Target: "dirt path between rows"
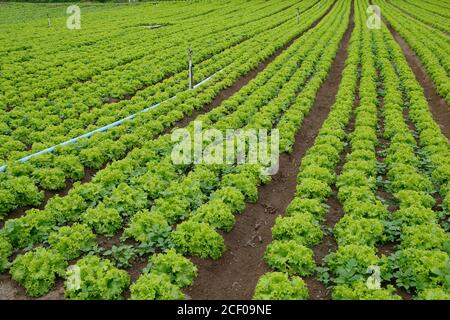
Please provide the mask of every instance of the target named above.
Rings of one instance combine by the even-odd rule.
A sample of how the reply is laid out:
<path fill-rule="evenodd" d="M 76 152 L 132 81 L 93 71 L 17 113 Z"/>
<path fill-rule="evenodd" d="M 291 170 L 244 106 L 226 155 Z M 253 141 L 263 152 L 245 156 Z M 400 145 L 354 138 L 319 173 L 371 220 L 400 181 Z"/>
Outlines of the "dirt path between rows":
<path fill-rule="evenodd" d="M 426 70 L 420 59 L 413 51 L 406 42 L 383 16 L 383 21 L 386 25 L 394 38 L 401 48 L 407 61 L 417 80 L 423 88 L 425 96 L 428 102 L 429 108 L 435 121 L 440 127 L 443 134 L 450 140 L 450 109 L 445 100 L 438 95 L 433 83 L 429 77 Z"/>
<path fill-rule="evenodd" d="M 259 201 L 254 204 L 248 204 L 245 212 L 237 217 L 234 229 L 229 233 L 224 235 L 227 250 L 222 258 L 216 261 L 212 260 L 192 259 L 199 269 L 199 275 L 193 286 L 184 291 L 193 299 L 251 299 L 258 279 L 262 275 L 271 270 L 263 260 L 263 256 L 267 245 L 272 241 L 271 234 L 271 229 L 278 214 L 284 213 L 287 207 L 294 197 L 296 188 L 296 179 L 300 163 L 307 150 L 312 146 L 320 128 L 327 117 L 331 107 L 334 103 L 347 57 L 347 49 L 353 27 L 353 4 L 352 6 L 350 23 L 341 43 L 339 50 L 330 70 L 329 75 L 317 93 L 315 102 L 311 110 L 304 120 L 300 130 L 297 134 L 292 155 L 282 154 L 280 158 L 280 170 L 273 178 L 272 182 L 259 188 Z"/>

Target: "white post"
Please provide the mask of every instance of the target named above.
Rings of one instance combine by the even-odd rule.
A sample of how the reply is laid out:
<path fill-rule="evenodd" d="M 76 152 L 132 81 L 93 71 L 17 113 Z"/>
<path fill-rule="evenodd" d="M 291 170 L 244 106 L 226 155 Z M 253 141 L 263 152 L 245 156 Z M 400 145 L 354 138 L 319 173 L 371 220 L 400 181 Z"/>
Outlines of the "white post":
<path fill-rule="evenodd" d="M 48 28 L 51 28 L 51 20 L 49 14 L 47 14 L 48 20 Z"/>
<path fill-rule="evenodd" d="M 189 67 L 189 89 L 192 89 L 193 87 L 193 71 L 192 54 L 192 49 L 190 48 L 188 49 Z"/>

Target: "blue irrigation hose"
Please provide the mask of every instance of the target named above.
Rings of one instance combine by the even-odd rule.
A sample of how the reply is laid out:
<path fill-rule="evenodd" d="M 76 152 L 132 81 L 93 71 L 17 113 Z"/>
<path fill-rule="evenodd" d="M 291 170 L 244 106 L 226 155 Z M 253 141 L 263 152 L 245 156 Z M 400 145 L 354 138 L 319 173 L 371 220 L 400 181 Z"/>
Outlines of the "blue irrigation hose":
<path fill-rule="evenodd" d="M 132 120 L 139 114 L 144 113 L 157 108 L 163 103 L 171 100 L 176 98 L 178 96 L 173 96 L 173 97 L 153 105 L 134 114 L 129 116 L 97 129 L 59 144 L 35 153 L 20 159 L 16 162 L 25 163 L 37 156 L 53 152 L 56 148 L 72 144 L 83 138 L 90 138 L 94 134 L 100 132 L 104 132 L 114 127 L 116 127 L 124 123 L 125 121 Z M 222 71 L 222 69 L 210 76 L 194 86 L 193 88 L 196 88 L 210 80 L 212 77 Z M 0 172 L 5 172 L 7 168 L 7 164 L 0 167 Z"/>

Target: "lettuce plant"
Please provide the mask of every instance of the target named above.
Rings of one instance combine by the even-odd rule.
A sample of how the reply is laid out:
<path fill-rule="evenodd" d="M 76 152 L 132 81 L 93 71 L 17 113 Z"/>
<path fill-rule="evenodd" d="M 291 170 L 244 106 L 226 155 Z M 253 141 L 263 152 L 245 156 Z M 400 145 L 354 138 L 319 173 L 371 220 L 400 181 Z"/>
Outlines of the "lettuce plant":
<path fill-rule="evenodd" d="M 300 277 L 294 276 L 289 278 L 288 274 L 281 272 L 269 272 L 259 278 L 253 298 L 255 300 L 307 300 L 309 297 L 308 289 L 305 283 Z"/>
<path fill-rule="evenodd" d="M 401 297 L 395 293 L 395 289 L 392 285 L 388 285 L 386 288 L 374 289 L 369 289 L 366 284 L 362 281 L 357 281 L 352 284 L 340 284 L 334 287 L 332 293 L 332 299 L 335 300 L 401 300 Z"/>
<path fill-rule="evenodd" d="M 411 248 L 407 248 L 396 252 L 392 259 L 392 263 L 397 285 L 403 287 L 408 290 L 414 289 L 419 291 L 424 289 L 440 287 L 444 286 L 449 287 L 450 256 L 446 253 L 438 250 L 427 250 Z"/>
<path fill-rule="evenodd" d="M 328 184 L 330 184 L 334 181 L 335 177 L 335 174 L 329 170 L 325 168 L 317 166 L 309 166 L 300 171 L 298 176 L 297 179 L 298 182 L 301 182 L 301 179 L 310 178 L 319 180 Z"/>
<path fill-rule="evenodd" d="M 383 222 L 377 219 L 355 218 L 345 215 L 335 226 L 333 232 L 339 246 L 350 244 L 364 245 L 373 246 L 382 240 L 384 227 Z"/>
<path fill-rule="evenodd" d="M 306 199 L 298 197 L 295 197 L 293 201 L 289 205 L 286 210 L 286 216 L 291 216 L 300 215 L 305 213 L 309 213 L 313 215 L 317 220 L 322 220 L 327 212 L 327 206 L 323 204 L 317 199 Z"/>
<path fill-rule="evenodd" d="M 151 245 L 152 246 L 166 247 L 168 243 L 167 242 L 170 233 L 172 229 L 168 224 L 166 219 L 162 215 L 155 212 L 149 212 L 147 209 L 138 213 L 132 217 L 128 227 L 124 230 L 123 237 L 125 239 L 130 237 L 142 243 Z"/>
<path fill-rule="evenodd" d="M 423 224 L 430 224 L 437 223 L 437 214 L 433 210 L 428 208 L 414 206 L 403 209 L 398 210 L 393 213 L 392 218 L 393 222 L 401 226 L 409 226 Z"/>
<path fill-rule="evenodd" d="M 49 292 L 54 285 L 55 281 L 58 276 L 64 276 L 67 266 L 67 264 L 63 256 L 53 250 L 48 250 L 40 247 L 32 251 L 30 251 L 23 255 L 19 255 L 14 261 L 10 269 L 11 278 L 16 281 L 26 289 L 27 294 L 36 297 L 41 296 Z"/>
<path fill-rule="evenodd" d="M 269 244 L 265 252 L 264 257 L 265 261 L 274 269 L 294 275 L 306 276 L 312 274 L 315 268 L 315 264 L 312 250 L 294 240 L 276 240 Z"/>
<path fill-rule="evenodd" d="M 438 288 L 430 288 L 420 291 L 417 295 L 417 299 L 420 300 L 450 300 L 450 289 Z"/>
<path fill-rule="evenodd" d="M 433 197 L 427 193 L 409 190 L 402 190 L 394 195 L 396 199 L 399 203 L 400 208 L 405 209 L 409 207 L 415 206 L 419 207 L 421 206 L 427 208 L 431 208 L 435 205 L 435 201 Z"/>
<path fill-rule="evenodd" d="M 242 193 L 249 202 L 256 202 L 258 197 L 258 192 L 256 183 L 244 173 L 239 174 L 228 174 L 223 177 L 221 185 L 223 186 L 234 187 L 241 191 Z"/>
<path fill-rule="evenodd" d="M 169 276 L 172 283 L 179 287 L 186 287 L 191 285 L 197 275 L 197 267 L 188 259 L 179 254 L 173 249 L 169 249 L 162 253 L 153 255 L 150 259 L 149 264 L 145 270 L 153 274 L 165 274 Z"/>
<path fill-rule="evenodd" d="M 152 208 L 152 212 L 158 213 L 164 217 L 170 225 L 174 224 L 186 218 L 190 215 L 190 200 L 184 197 L 170 196 L 171 197 L 157 199 L 155 202 L 155 206 Z"/>
<path fill-rule="evenodd" d="M 101 204 L 95 208 L 90 208 L 82 215 L 81 220 L 86 224 L 95 230 L 96 233 L 103 235 L 109 236 L 113 236 L 115 232 L 119 229 L 122 224 L 122 219 L 119 213 L 116 209 L 110 208 L 106 208 L 104 204 Z"/>
<path fill-rule="evenodd" d="M 56 168 L 42 168 L 34 171 L 33 175 L 38 181 L 41 187 L 47 190 L 59 190 L 64 188 L 66 184 L 66 180 L 64 171 L 60 169 Z"/>
<path fill-rule="evenodd" d="M 375 219 L 386 220 L 390 214 L 390 213 L 380 200 L 377 199 L 373 201 L 360 201 L 354 198 L 351 198 L 344 202 L 343 208 L 345 213 L 355 218 L 364 218 Z"/>
<path fill-rule="evenodd" d="M 212 227 L 216 229 L 221 229 L 227 232 L 231 231 L 235 223 L 235 218 L 228 206 L 220 200 L 216 199 L 209 202 L 199 207 L 193 214 L 190 221 L 199 222 L 203 222 L 208 224 Z"/>
<path fill-rule="evenodd" d="M 328 184 L 319 180 L 310 178 L 306 178 L 301 180 L 301 182 L 297 186 L 297 195 L 302 198 L 318 199 L 324 201 L 331 193 L 331 189 Z"/>
<path fill-rule="evenodd" d="M 121 183 L 113 190 L 111 196 L 104 201 L 106 207 L 115 209 L 123 216 L 130 216 L 140 210 L 145 209 L 148 205 L 147 196 L 144 191 L 138 188 L 130 188 L 126 183 Z"/>
<path fill-rule="evenodd" d="M 55 158 L 55 165 L 56 167 L 61 169 L 64 173 L 66 178 L 69 178 L 75 181 L 77 181 L 81 180 L 84 176 L 84 168 L 77 156 L 71 155 L 63 155 L 65 156 L 60 156 Z"/>
<path fill-rule="evenodd" d="M 128 272 L 115 268 L 109 260 L 100 258 L 92 255 L 88 255 L 77 262 L 74 267 L 69 270 L 66 274 L 65 289 L 65 298 L 72 300 L 112 300 L 121 299 L 123 291 L 129 286 L 130 280 Z M 72 277 L 79 277 L 79 283 L 72 281 Z"/>
<path fill-rule="evenodd" d="M 367 270 L 370 266 L 376 266 L 380 267 L 382 278 L 386 278 L 390 275 L 386 274 L 387 270 L 387 261 L 385 257 L 379 258 L 376 254 L 376 248 L 364 245 L 348 244 L 350 245 L 340 246 L 336 252 L 331 253 L 325 257 L 325 261 L 333 274 L 335 275 L 334 281 L 339 284 L 342 283 L 351 283 L 358 280 L 364 280 L 368 277 Z"/>
<path fill-rule="evenodd" d="M 405 226 L 402 231 L 401 236 L 401 247 L 406 249 L 407 248 L 426 249 L 424 250 L 436 249 L 450 253 L 450 236 L 440 225 L 436 224 L 422 224 L 424 225 Z"/>
<path fill-rule="evenodd" d="M 130 286 L 131 296 L 131 300 L 180 300 L 184 299 L 184 295 L 181 291 L 179 287 L 173 284 L 169 276 L 165 274 L 158 274 L 150 273 L 139 276 L 141 277 L 138 280 Z"/>
<path fill-rule="evenodd" d="M 0 272 L 2 272 L 6 270 L 9 266 L 9 258 L 12 254 L 13 252 L 13 248 L 9 241 L 8 242 L 7 238 L 0 235 Z"/>
<path fill-rule="evenodd" d="M 2 232 L 9 240 L 14 247 L 23 248 L 28 246 L 34 243 L 41 242 L 47 239 L 49 233 L 53 230 L 56 220 L 54 216 L 48 212 L 42 210 L 32 209 L 26 212 L 27 214 L 17 219 L 11 219 L 6 222 L 2 230 Z"/>
<path fill-rule="evenodd" d="M 273 239 L 278 240 L 295 240 L 299 243 L 309 247 L 318 244 L 321 240 L 323 236 L 323 233 L 318 223 L 310 213 L 304 213 L 289 217 L 277 217 L 275 224 L 272 229 L 272 235 Z"/>
<path fill-rule="evenodd" d="M 66 260 L 70 260 L 78 257 L 83 253 L 88 252 L 96 247 L 96 237 L 88 226 L 81 224 L 75 224 L 71 226 L 64 226 L 60 228 L 57 232 L 54 232 L 49 235 L 48 242 L 52 248 L 63 256 Z"/>
<path fill-rule="evenodd" d="M 176 230 L 171 233 L 171 239 L 176 249 L 183 254 L 193 255 L 202 258 L 208 258 L 217 259 L 221 257 L 225 249 L 224 240 L 212 227 L 205 223 L 199 223 L 192 221 L 185 221 L 177 226 Z"/>
<path fill-rule="evenodd" d="M 218 199 L 227 205 L 230 209 L 232 213 L 239 213 L 244 211 L 245 207 L 245 198 L 243 194 L 242 194 L 240 190 L 234 187 L 223 187 L 215 192 L 210 196 L 211 200 Z"/>

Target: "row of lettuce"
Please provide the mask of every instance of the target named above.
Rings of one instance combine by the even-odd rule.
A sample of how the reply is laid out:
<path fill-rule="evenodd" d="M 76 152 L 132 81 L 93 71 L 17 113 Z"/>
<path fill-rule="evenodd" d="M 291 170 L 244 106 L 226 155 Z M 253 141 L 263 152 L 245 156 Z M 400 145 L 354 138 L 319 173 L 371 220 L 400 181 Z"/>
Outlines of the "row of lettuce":
<path fill-rule="evenodd" d="M 148 52 L 148 48 L 143 49 L 142 57 L 129 63 L 122 63 L 118 67 L 103 71 L 94 77 L 56 90 L 49 89 L 49 94 L 37 100 L 27 101 L 23 107 L 15 107 L 10 102 L 5 102 L 5 110 L 1 111 L 1 138 L 0 159 L 6 160 L 19 158 L 31 153 L 39 151 L 108 124 L 144 109 L 149 106 L 163 101 L 187 89 L 187 54 L 184 41 L 193 49 L 196 68 L 194 81 L 198 82 L 226 67 L 235 68 L 234 62 L 242 57 L 243 53 L 257 48 L 261 49 L 272 40 L 270 36 L 277 32 L 284 33 L 288 27 L 292 29 L 293 21 L 288 9 L 273 15 L 268 15 L 275 10 L 270 8 L 258 14 L 256 20 L 252 15 L 246 18 L 234 17 L 227 25 L 218 24 L 214 16 L 205 21 L 206 26 L 200 22 L 194 24 L 199 30 L 190 34 L 194 39 L 185 39 L 185 35 L 179 31 L 173 36 L 161 36 L 152 45 L 156 52 Z M 18 98 L 12 87 L 2 86 L 13 98 Z M 316 2 L 308 1 L 300 7 L 304 11 Z M 33 88 L 20 82 L 26 89 L 28 94 L 32 94 Z M 37 79 L 37 85 L 46 87 L 44 81 Z M 216 28 L 208 28 L 209 24 L 216 24 Z M 64 74 L 64 69 L 57 72 Z M 54 79 L 47 74 L 48 79 Z"/>
<path fill-rule="evenodd" d="M 444 200 L 444 211 L 434 211 L 436 186 L 444 198 L 448 190 L 448 142 L 432 119 L 425 99 L 399 48 L 385 27 L 379 32 L 361 28 L 364 17 L 364 2 L 356 7 L 356 24 L 346 68 L 336 102 L 315 143 L 303 160 L 298 177 L 297 195 L 286 211 L 286 216 L 278 219 L 272 230 L 274 241 L 266 250 L 265 260 L 276 272 L 264 274 L 256 285 L 255 299 L 307 299 L 309 295 L 307 286 L 299 276 L 316 276 L 333 283 L 332 299 L 401 299 L 392 284 L 405 289 L 420 299 L 450 299 L 450 285 L 448 278 L 450 237 L 447 230 L 438 223 L 448 212 L 448 200 Z M 334 227 L 332 232 L 339 248 L 324 258 L 324 268 L 317 269 L 311 247 L 320 243 L 324 235 L 320 225 L 326 213 L 326 202 L 331 193 L 332 184 L 337 185 L 337 195 L 345 214 Z M 347 136 L 342 129 L 348 124 L 353 101 L 359 55 L 361 58 L 361 77 L 359 89 L 360 102 L 355 111 L 355 130 Z M 381 117 L 384 125 L 383 135 L 389 146 L 377 160 L 378 135 Z M 393 195 L 396 202 L 393 210 L 389 210 L 377 196 L 380 189 Z M 346 140 L 350 147 L 341 173 L 335 178 L 335 170 Z M 403 112 L 405 106 L 419 134 L 419 147 L 405 120 Z M 395 252 L 389 256 L 379 255 L 380 244 L 398 244 Z M 431 161 L 430 169 L 426 171 L 420 163 L 422 157 Z M 386 174 L 387 183 L 377 183 L 379 174 Z M 323 271 L 329 271 L 331 275 L 324 276 Z"/>
<path fill-rule="evenodd" d="M 446 4 L 441 1 L 431 0 L 424 1 L 418 0 L 408 0 L 409 3 L 413 4 L 417 7 L 425 10 L 430 13 L 430 12 L 438 15 L 444 17 L 450 17 L 450 4 Z"/>
<path fill-rule="evenodd" d="M 442 156 L 449 153 L 448 142 L 432 118 L 422 91 L 407 63 L 399 47 L 385 27 L 382 34 L 376 34 L 375 41 L 385 88 L 392 91 L 386 91 L 383 113 L 385 121 L 384 136 L 390 140 L 385 163 L 387 164 L 387 176 L 390 182 L 389 191 L 397 195 L 400 208 L 392 213 L 392 223 L 386 230 L 387 236 L 399 243 L 397 250 L 392 256 L 391 272 L 397 284 L 422 299 L 449 299 L 449 284 L 446 277 L 450 263 L 448 245 L 450 240 L 448 232 L 439 225 L 439 216 L 446 213 L 433 211 L 435 203 L 433 196 L 437 189 L 442 191 L 443 184 L 448 177 L 449 160 L 433 161 L 430 171 L 421 165 L 422 157 L 420 150 L 424 149 L 426 158 L 432 159 L 437 155 Z M 420 135 L 418 141 L 415 140 L 412 129 L 417 130 Z M 415 126 L 411 129 L 407 123 L 411 118 Z M 408 107 L 407 117 L 403 113 L 404 106 Z M 433 151 L 427 148 L 432 145 L 438 148 Z M 424 134 L 423 129 L 428 129 L 428 137 Z M 430 141 L 431 129 L 434 135 Z"/>
<path fill-rule="evenodd" d="M 321 225 L 327 213 L 326 199 L 331 195 L 331 185 L 335 179 L 335 170 L 345 145 L 345 129 L 349 123 L 354 103 L 354 99 L 357 88 L 358 68 L 361 52 L 361 29 L 360 16 L 355 12 L 355 24 L 348 48 L 348 56 L 335 102 L 314 143 L 302 160 L 297 180 L 297 189 L 295 197 L 286 210 L 285 217 L 278 217 L 272 230 L 272 236 L 274 240 L 267 248 L 264 257 L 265 261 L 276 271 L 267 273 L 260 277 L 255 290 L 254 299 L 277 299 L 284 300 L 288 299 L 303 300 L 309 298 L 309 291 L 305 282 L 301 277 L 310 276 L 315 273 L 316 267 L 312 247 L 320 243 L 324 235 Z"/>
<path fill-rule="evenodd" d="M 240 3 L 240 12 L 232 5 L 228 4 L 224 6 L 198 5 L 199 11 L 185 15 L 181 14 L 181 8 L 172 7 L 165 12 L 156 8 L 150 12 L 145 13 L 148 19 L 158 20 L 161 25 L 170 24 L 163 28 L 148 31 L 134 21 L 142 19 L 143 8 L 132 7 L 110 12 L 108 16 L 96 16 L 96 29 L 88 27 L 82 32 L 64 32 L 64 28 L 59 28 L 46 40 L 27 37 L 27 30 L 19 31 L 22 38 L 15 40 L 25 42 L 32 47 L 0 59 L 4 64 L 4 77 L 1 81 L 6 105 L 22 108 L 42 97 L 57 97 L 58 90 L 70 87 L 80 80 L 106 81 L 103 77 L 120 80 L 117 73 L 127 67 L 132 75 L 139 75 L 135 67 L 150 68 L 147 64 L 154 66 L 163 56 L 186 53 L 168 49 L 184 42 L 197 44 L 198 40 L 215 41 L 226 36 L 224 29 L 232 33 L 241 27 L 286 7 L 288 1 L 284 3 L 258 9 L 252 5 Z M 142 85 L 151 83 L 153 74 L 149 73 L 136 78 Z M 243 17 L 242 13 L 254 8 L 255 14 L 251 19 Z M 193 33 L 186 36 L 184 30 L 187 24 Z M 123 33 L 124 24 L 135 25 Z M 117 50 L 111 50 L 111 41 L 115 42 Z M 88 82 L 98 90 L 102 86 Z M 38 32 L 45 35 L 48 30 L 44 29 Z M 217 24 L 217 19 L 224 19 L 223 23 Z M 72 50 L 75 45 L 78 50 Z M 2 40 L 6 42 L 8 38 Z"/>
<path fill-rule="evenodd" d="M 131 299 L 176 299 L 184 297 L 180 288 L 191 284 L 196 274 L 196 267 L 181 255 L 218 259 L 225 250 L 224 240 L 216 230 L 230 231 L 235 221 L 234 215 L 245 210 L 245 201 L 255 202 L 258 195 L 257 186 L 270 178 L 261 174 L 261 167 L 252 165 L 224 165 L 204 166 L 174 165 L 169 155 L 174 142 L 166 135 L 131 153 L 125 160 L 118 161 L 98 173 L 92 182 L 74 187 L 66 197 L 52 199 L 43 210 L 30 210 L 24 217 L 7 221 L 1 232 L 3 269 L 9 268 L 12 278 L 25 287 L 29 295 L 40 296 L 50 291 L 58 277 L 65 277 L 65 297 L 71 299 L 109 299 L 120 298 L 131 282 L 128 274 L 114 266 L 110 261 L 91 254 L 82 257 L 66 272 L 69 263 L 88 252 L 95 253 L 97 235 L 114 235 L 124 229 L 122 238 L 148 249 L 147 255 L 155 250 L 165 252 L 151 256 L 147 270 L 130 288 Z M 205 128 L 212 127 L 222 130 L 233 128 L 271 128 L 278 125 L 286 150 L 293 144 L 292 128 L 299 128 L 303 114 L 308 113 L 320 84 L 326 77 L 344 29 L 340 24 L 340 18 L 350 5 L 339 4 L 316 28 L 309 31 L 240 91 L 212 111 L 197 118 Z M 13 250 L 35 246 L 33 250 L 18 255 L 11 264 L 7 261 Z M 192 133 L 194 124 L 187 126 Z"/>
<path fill-rule="evenodd" d="M 119 126 L 102 133 L 97 133 L 89 139 L 85 139 L 75 144 L 57 148 L 54 153 L 44 155 L 36 157 L 24 164 L 9 163 L 6 173 L 0 173 L 0 218 L 17 208 L 40 205 L 44 198 L 44 194 L 41 190 L 60 190 L 64 188 L 68 180 L 76 181 L 81 180 L 84 176 L 86 168 L 100 169 L 109 162 L 124 158 L 131 150 L 142 147 L 150 140 L 156 137 L 195 110 L 200 110 L 212 102 L 220 91 L 232 85 L 239 77 L 248 73 L 280 48 L 296 35 L 305 30 L 316 19 L 325 13 L 326 5 L 312 15 L 305 17 L 305 24 L 295 30 L 283 29 L 283 36 L 270 32 L 254 39 L 269 42 L 263 49 L 257 46 L 246 46 L 244 52 L 239 52 L 239 58 L 232 62 L 229 70 L 218 73 L 208 82 L 192 90 L 178 94 L 176 98 L 161 104 L 159 108 L 155 109 Z"/>
<path fill-rule="evenodd" d="M 393 2 L 394 6 L 400 9 L 407 14 L 431 27 L 432 27 L 448 34 L 450 34 L 450 28 L 448 24 L 448 20 L 450 17 L 450 8 L 442 6 L 439 11 L 436 11 L 436 7 L 437 1 L 433 4 L 425 3 L 423 1 L 411 0 L 406 1 L 402 1 L 399 3 Z M 435 11 L 429 12 L 434 9 Z"/>
<path fill-rule="evenodd" d="M 434 84 L 439 95 L 450 105 L 450 61 L 447 53 L 450 49 L 450 41 L 448 35 L 440 31 L 430 27 L 410 16 L 389 2 L 383 0 L 373 2 L 381 6 L 383 14 L 392 26 L 402 37 L 419 57 L 423 63 L 428 73 Z"/>

